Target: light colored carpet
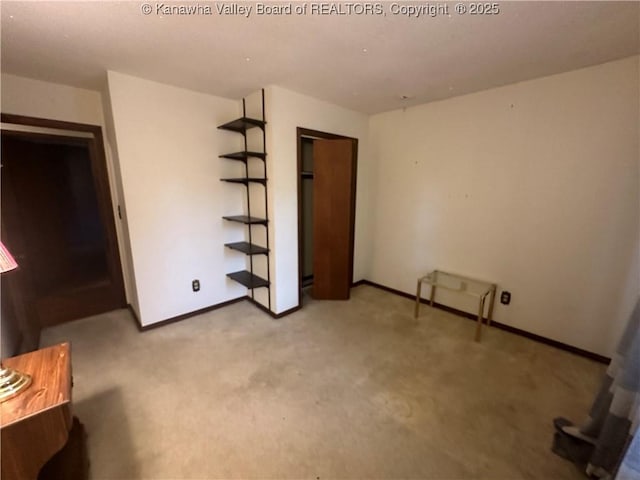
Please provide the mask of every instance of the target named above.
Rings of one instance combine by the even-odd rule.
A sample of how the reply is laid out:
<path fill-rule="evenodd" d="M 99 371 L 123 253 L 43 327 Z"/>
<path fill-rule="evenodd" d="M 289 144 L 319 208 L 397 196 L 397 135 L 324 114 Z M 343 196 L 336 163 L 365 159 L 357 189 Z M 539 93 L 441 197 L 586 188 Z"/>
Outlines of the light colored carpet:
<path fill-rule="evenodd" d="M 482 344 L 473 342 L 474 322 L 424 306 L 419 320 L 413 319 L 413 302 L 368 286 L 353 288 L 350 302 L 310 301 L 301 311 L 276 321 L 246 301 L 140 334 L 126 309 L 47 329 L 43 334 L 43 346 L 67 340 L 72 342 L 75 413 L 87 427 L 92 479 L 212 479 L 223 478 L 400 479 L 578 479 L 582 476 L 574 466 L 550 452 L 553 417 L 561 415 L 580 421 L 587 411 L 605 368 L 601 364 L 495 329 L 485 330 Z"/>

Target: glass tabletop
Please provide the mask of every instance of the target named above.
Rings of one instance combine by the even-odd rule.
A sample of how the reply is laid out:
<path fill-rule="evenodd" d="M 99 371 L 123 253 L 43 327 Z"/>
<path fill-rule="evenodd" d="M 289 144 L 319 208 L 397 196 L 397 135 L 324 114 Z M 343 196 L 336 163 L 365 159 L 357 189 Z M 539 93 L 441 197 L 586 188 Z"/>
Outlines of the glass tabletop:
<path fill-rule="evenodd" d="M 489 282 L 447 272 L 435 270 L 420 279 L 420 281 L 438 288 L 443 288 L 476 297 L 481 297 L 486 295 L 495 289 L 495 284 Z"/>

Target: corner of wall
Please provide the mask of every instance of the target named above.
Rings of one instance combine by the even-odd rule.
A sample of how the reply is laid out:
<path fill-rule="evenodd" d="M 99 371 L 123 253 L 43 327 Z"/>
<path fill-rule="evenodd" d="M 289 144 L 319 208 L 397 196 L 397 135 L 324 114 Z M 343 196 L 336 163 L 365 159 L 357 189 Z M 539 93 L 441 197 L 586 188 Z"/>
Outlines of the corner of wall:
<path fill-rule="evenodd" d="M 120 221 L 116 221 L 116 227 L 119 232 L 118 238 L 119 242 L 125 287 L 127 300 L 139 318 L 141 318 L 140 308 L 137 291 L 128 223 L 126 211 L 126 203 L 122 183 L 122 178 L 119 159 L 111 99 L 108 79 L 105 87 L 101 94 L 103 104 L 104 118 L 106 128 L 105 137 L 105 144 L 113 166 L 113 176 L 115 191 L 114 200 L 117 205 Z"/>

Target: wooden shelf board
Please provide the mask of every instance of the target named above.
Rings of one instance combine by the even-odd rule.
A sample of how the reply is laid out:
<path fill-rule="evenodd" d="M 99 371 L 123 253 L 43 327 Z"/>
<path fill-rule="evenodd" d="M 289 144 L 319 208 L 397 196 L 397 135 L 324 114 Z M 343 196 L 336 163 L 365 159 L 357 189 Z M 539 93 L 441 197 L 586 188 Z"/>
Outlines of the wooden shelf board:
<path fill-rule="evenodd" d="M 252 224 L 265 225 L 269 222 L 265 219 L 256 217 L 250 217 L 246 215 L 236 215 L 234 216 L 223 216 L 222 218 L 229 221 L 241 223 L 246 224 Z"/>
<path fill-rule="evenodd" d="M 217 127 L 220 129 L 246 134 L 246 131 L 252 128 L 259 128 L 264 129 L 266 122 L 260 120 L 247 117 L 243 117 L 226 123 Z"/>
<path fill-rule="evenodd" d="M 250 289 L 265 287 L 269 287 L 269 282 L 266 280 L 248 271 L 244 270 L 227 274 L 226 276 Z"/>
<path fill-rule="evenodd" d="M 248 242 L 243 241 L 239 242 L 228 243 L 224 245 L 229 248 L 243 253 L 247 255 L 268 254 L 269 249 L 258 245 L 252 244 Z"/>

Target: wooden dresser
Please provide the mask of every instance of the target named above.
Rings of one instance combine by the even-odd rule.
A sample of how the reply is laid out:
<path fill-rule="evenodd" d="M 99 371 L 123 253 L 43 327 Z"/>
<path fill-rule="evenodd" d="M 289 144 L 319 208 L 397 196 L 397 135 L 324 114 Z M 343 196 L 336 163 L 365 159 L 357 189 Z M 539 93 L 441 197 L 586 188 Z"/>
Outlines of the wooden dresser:
<path fill-rule="evenodd" d="M 85 478 L 86 472 L 80 474 L 87 462 L 83 442 L 69 442 L 72 426 L 80 430 L 79 435 L 83 441 L 84 435 L 81 424 L 73 419 L 71 409 L 71 390 L 72 386 L 70 350 L 69 342 L 57 345 L 4 360 L 2 364 L 32 376 L 32 384 L 17 396 L 0 404 L 1 440 L 1 479 L 6 480 L 33 480 L 37 479 L 43 466 L 50 460 L 56 470 L 64 469 L 80 472 L 72 476 L 76 478 Z M 81 466 L 75 467 L 61 466 L 61 459 L 51 458 L 55 456 L 64 457 L 62 463 L 74 462 Z M 70 455 L 66 446 L 71 443 L 75 451 Z M 64 478 L 71 478 L 65 474 Z"/>

